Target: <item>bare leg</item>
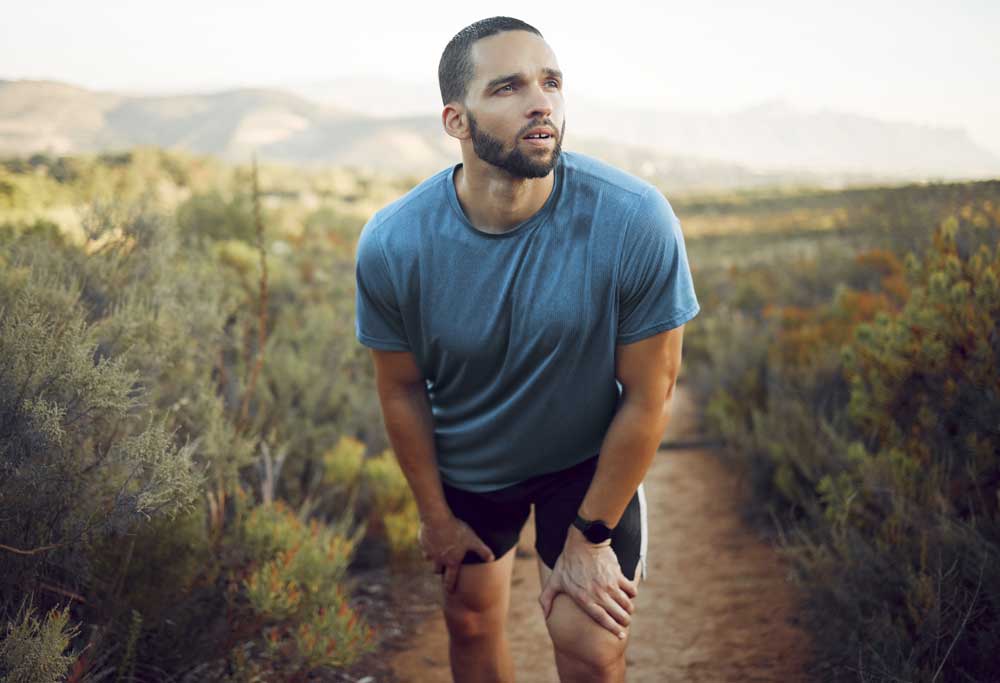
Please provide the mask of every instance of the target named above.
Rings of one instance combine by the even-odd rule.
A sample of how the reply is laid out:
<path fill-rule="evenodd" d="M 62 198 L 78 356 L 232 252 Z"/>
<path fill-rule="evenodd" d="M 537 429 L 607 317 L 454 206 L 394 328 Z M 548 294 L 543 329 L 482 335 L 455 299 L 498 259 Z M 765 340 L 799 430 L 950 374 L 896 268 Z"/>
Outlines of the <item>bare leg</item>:
<path fill-rule="evenodd" d="M 464 565 L 460 568 L 456 592 L 450 593 L 444 592 L 444 614 L 449 633 L 449 653 L 453 678 L 456 683 L 510 683 L 514 682 L 513 667 L 505 627 L 510 597 L 510 585 L 515 553 L 512 549 L 502 557 L 491 563 Z"/>
<path fill-rule="evenodd" d="M 596 622 L 574 602 L 570 596 L 560 593 L 555 598 L 546 624 L 554 646 L 556 663 L 561 683 L 625 683 L 625 653 L 631 631 L 625 626 L 626 638 L 621 640 Z M 543 588 L 552 571 L 538 558 L 540 584 Z"/>

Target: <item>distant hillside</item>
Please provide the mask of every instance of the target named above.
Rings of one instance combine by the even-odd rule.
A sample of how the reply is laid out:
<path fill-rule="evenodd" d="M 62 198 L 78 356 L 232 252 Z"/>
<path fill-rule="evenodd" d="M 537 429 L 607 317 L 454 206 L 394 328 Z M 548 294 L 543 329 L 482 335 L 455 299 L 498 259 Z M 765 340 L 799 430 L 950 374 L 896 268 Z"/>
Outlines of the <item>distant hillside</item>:
<path fill-rule="evenodd" d="M 148 144 L 231 157 L 245 156 L 253 149 L 266 147 L 299 135 L 315 127 L 329 126 L 354 117 L 336 109 L 315 104 L 297 96 L 277 90 L 245 89 L 205 95 L 138 97 L 95 92 L 49 81 L 0 81 L 0 151 L 7 154 L 26 154 L 37 151 L 67 154 Z"/>
<path fill-rule="evenodd" d="M 850 113 L 827 110 L 811 111 L 797 108 L 781 100 L 772 100 L 734 112 L 716 113 L 613 108 L 583 96 L 569 95 L 567 99 L 568 122 L 573 134 L 585 138 L 613 139 L 616 146 L 637 146 L 656 154 L 688 158 L 709 159 L 753 169 L 786 172 L 796 169 L 822 174 L 847 173 L 906 179 L 1000 177 L 1000 157 L 974 142 L 963 128 L 935 127 L 903 122 L 890 122 Z M 415 84 L 371 77 L 363 79 L 338 79 L 322 83 L 311 82 L 288 85 L 291 90 L 312 100 L 386 117 L 436 111 L 439 101 L 435 83 Z"/>
<path fill-rule="evenodd" d="M 57 153 L 70 153 L 74 151 L 93 150 L 106 143 L 100 138 L 106 127 L 106 115 L 120 106 L 125 98 L 115 94 L 94 92 L 60 83 L 31 81 L 0 81 L 0 150 L 7 154 L 26 154 L 34 151 L 47 150 Z"/>
<path fill-rule="evenodd" d="M 93 91 L 51 81 L 0 81 L 0 155 L 26 155 L 37 152 L 64 154 L 113 150 L 148 145 L 214 155 L 227 160 L 245 161 L 255 150 L 262 160 L 361 167 L 385 172 L 419 174 L 431 172 L 459 161 L 458 144 L 443 133 L 436 114 L 377 117 L 351 110 L 349 97 L 341 95 L 342 104 L 330 105 L 330 93 L 345 91 L 327 88 L 325 105 L 288 91 L 275 89 L 240 89 L 215 93 L 166 96 L 135 96 Z M 767 135 L 763 123 L 749 140 L 705 124 L 702 140 L 727 139 L 730 145 L 715 144 L 712 154 L 697 154 L 681 139 L 668 119 L 649 112 L 609 112 L 591 106 L 572 114 L 565 148 L 593 154 L 674 190 L 784 184 L 837 185 L 931 175 L 949 177 L 957 166 L 963 137 L 956 133 L 954 143 L 927 154 L 923 166 L 915 164 L 912 150 L 931 144 L 912 131 L 875 126 L 873 136 L 886 138 L 888 129 L 897 131 L 899 154 L 911 150 L 907 159 L 894 161 L 894 147 L 888 142 L 878 149 L 855 145 L 856 163 L 839 164 L 819 137 L 806 141 L 798 128 L 783 129 L 775 124 Z M 965 155 L 984 169 L 989 167 L 989 154 L 973 148 Z M 776 151 L 772 158 L 752 151 L 770 146 Z M 802 163 L 801 154 L 811 155 L 814 163 Z M 881 163 L 863 164 L 865 154 Z M 751 112 L 746 121 L 763 119 Z"/>
<path fill-rule="evenodd" d="M 772 101 L 731 113 L 715 114 L 650 111 L 622 111 L 594 106 L 584 107 L 573 120 L 583 134 L 613 128 L 624 144 L 636 144 L 643 141 L 660 151 L 717 159 L 763 169 L 857 172 L 909 177 L 986 177 L 1000 175 L 1000 158 L 974 142 L 964 129 L 882 121 L 874 118 L 828 110 L 804 111 L 780 101 Z"/>

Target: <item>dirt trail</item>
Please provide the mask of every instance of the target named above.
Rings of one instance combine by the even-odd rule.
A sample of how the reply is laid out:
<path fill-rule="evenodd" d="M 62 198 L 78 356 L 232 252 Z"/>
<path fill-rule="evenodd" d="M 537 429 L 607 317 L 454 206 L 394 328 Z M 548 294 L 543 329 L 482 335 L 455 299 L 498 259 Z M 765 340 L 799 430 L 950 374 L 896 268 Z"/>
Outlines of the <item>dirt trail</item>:
<path fill-rule="evenodd" d="M 807 660 L 808 637 L 795 626 L 795 594 L 786 567 L 769 544 L 761 540 L 741 522 L 739 513 L 740 485 L 735 475 L 708 449 L 661 449 L 645 479 L 650 525 L 648 580 L 640 584 L 627 658 L 629 683 L 780 681 L 786 683 L 805 680 L 803 669 Z M 515 566 L 508 628 L 517 679 L 521 683 L 550 683 L 558 681 L 551 646 L 536 598 L 540 593 L 530 520 L 521 539 Z M 415 637 L 391 662 L 395 676 L 405 683 L 450 683 L 446 633 L 440 613 L 432 610 Z M 667 433 L 667 443 L 695 442 L 696 409 L 688 392 L 680 388 L 677 395 L 675 412 Z"/>

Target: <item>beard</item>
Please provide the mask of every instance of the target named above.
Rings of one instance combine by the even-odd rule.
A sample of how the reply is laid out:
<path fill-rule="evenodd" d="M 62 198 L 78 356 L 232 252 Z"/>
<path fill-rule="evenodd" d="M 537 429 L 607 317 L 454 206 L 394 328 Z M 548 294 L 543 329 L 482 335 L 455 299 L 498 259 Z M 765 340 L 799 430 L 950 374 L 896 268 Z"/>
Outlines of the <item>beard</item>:
<path fill-rule="evenodd" d="M 479 128 L 472 113 L 468 112 L 470 130 L 474 151 L 480 159 L 505 171 L 514 177 L 523 178 L 541 178 L 547 176 L 557 163 L 561 152 L 561 142 L 565 129 L 565 119 L 561 129 L 556 138 L 552 152 L 547 160 L 536 160 L 522 151 L 517 143 L 510 152 L 505 152 L 503 142 Z M 526 131 L 543 124 L 534 123 L 522 130 Z M 517 140 L 521 139 L 520 133 Z"/>

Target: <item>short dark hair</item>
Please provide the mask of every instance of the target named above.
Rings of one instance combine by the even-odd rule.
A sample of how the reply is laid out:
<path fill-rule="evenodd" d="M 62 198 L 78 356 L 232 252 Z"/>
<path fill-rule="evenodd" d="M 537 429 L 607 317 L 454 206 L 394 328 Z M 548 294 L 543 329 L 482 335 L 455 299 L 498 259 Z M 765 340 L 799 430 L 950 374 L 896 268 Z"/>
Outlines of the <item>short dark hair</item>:
<path fill-rule="evenodd" d="M 504 16 L 497 16 L 478 21 L 462 29 L 449 41 L 442 54 L 438 69 L 439 83 L 443 104 L 455 101 L 462 101 L 466 97 L 468 84 L 474 75 L 474 67 L 470 55 L 472 45 L 479 40 L 502 32 L 518 30 L 528 31 L 542 37 L 541 31 L 518 19 Z"/>

